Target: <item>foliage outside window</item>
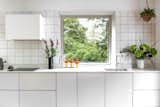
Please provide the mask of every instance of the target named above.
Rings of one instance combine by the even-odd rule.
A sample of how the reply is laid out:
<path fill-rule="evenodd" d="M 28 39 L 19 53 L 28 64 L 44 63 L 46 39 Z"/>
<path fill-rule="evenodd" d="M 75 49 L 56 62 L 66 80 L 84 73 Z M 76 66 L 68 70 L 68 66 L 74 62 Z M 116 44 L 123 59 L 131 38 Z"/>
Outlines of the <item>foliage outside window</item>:
<path fill-rule="evenodd" d="M 109 45 L 109 39 L 111 35 L 111 24 L 110 17 L 104 16 L 95 16 L 85 17 L 81 17 L 75 16 L 77 17 L 64 17 L 63 20 L 63 26 L 64 44 L 64 58 L 77 60 L 76 59 L 78 58 L 81 62 L 93 62 L 100 63 L 98 62 L 104 63 L 108 63 L 109 61 L 109 54 L 110 50 Z"/>

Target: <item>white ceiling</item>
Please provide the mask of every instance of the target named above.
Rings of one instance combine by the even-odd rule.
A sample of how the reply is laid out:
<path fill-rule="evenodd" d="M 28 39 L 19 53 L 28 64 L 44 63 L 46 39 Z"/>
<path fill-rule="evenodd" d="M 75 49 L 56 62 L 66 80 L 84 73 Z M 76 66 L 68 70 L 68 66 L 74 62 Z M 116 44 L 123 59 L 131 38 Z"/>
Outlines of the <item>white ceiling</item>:
<path fill-rule="evenodd" d="M 0 0 L 0 9 L 3 10 L 35 10 L 52 9 L 69 10 L 78 9 L 91 10 L 95 9 L 96 10 L 126 10 L 130 9 L 131 10 L 135 9 L 144 8 L 145 2 L 145 0 Z M 156 0 L 150 0 L 150 4 L 153 8 L 154 5 L 154 1 Z"/>

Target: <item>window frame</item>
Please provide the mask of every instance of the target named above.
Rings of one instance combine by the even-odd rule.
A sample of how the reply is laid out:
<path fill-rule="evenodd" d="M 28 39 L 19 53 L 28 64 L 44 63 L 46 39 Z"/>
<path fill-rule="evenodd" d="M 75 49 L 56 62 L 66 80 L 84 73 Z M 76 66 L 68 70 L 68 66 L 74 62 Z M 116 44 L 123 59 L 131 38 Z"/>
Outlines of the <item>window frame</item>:
<path fill-rule="evenodd" d="M 62 49 L 62 62 L 64 62 L 64 56 L 63 58 L 64 54 L 64 31 L 63 33 L 64 27 L 64 18 L 73 18 L 71 17 L 75 18 L 78 17 L 76 18 L 81 18 L 96 17 L 108 17 L 110 22 L 109 22 L 111 26 L 110 31 L 111 31 L 111 35 L 110 35 L 108 40 L 109 44 L 108 43 L 109 47 L 109 59 L 108 59 L 109 61 L 105 63 L 106 62 L 92 62 L 86 63 L 84 62 L 80 63 L 80 66 L 85 67 L 95 67 L 96 64 L 96 67 L 114 68 L 116 67 L 116 62 L 115 47 L 115 33 L 114 18 L 114 13 L 111 12 L 107 13 L 106 12 L 104 13 L 98 12 L 98 14 L 96 13 L 91 13 L 81 12 L 79 13 L 75 12 L 77 13 L 71 12 L 65 12 L 64 14 L 64 12 L 60 15 L 61 21 L 61 30 L 60 34 L 61 33 Z"/>

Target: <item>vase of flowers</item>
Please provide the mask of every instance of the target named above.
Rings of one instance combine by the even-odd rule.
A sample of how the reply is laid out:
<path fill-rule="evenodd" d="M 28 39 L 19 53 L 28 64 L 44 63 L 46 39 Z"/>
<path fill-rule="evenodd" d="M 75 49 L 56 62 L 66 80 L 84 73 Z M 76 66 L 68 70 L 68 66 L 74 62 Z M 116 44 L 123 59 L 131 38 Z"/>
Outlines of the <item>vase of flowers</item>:
<path fill-rule="evenodd" d="M 58 40 L 56 40 L 56 42 L 51 39 L 50 39 L 48 44 L 47 40 L 43 40 L 43 41 L 45 45 L 45 50 L 46 56 L 48 59 L 48 69 L 53 69 L 54 67 L 54 58 L 56 55 L 57 50 L 58 46 Z"/>
<path fill-rule="evenodd" d="M 150 60 L 157 55 L 157 50 L 154 48 L 146 44 L 141 44 L 139 45 L 134 45 L 128 46 L 128 47 L 123 49 L 121 52 L 127 52 L 133 54 L 133 55 L 136 59 L 137 64 L 137 68 L 143 69 L 144 67 L 144 59 L 149 59 Z"/>

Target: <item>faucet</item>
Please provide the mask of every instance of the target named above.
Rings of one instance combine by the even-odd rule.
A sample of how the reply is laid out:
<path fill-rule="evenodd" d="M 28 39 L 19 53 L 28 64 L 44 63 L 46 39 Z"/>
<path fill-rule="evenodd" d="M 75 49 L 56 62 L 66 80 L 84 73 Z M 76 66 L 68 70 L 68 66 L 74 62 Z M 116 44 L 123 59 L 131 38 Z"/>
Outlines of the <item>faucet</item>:
<path fill-rule="evenodd" d="M 4 63 L 6 63 L 6 61 L 4 61 L 1 57 L 0 60 L 0 70 L 3 70 L 4 68 Z"/>

